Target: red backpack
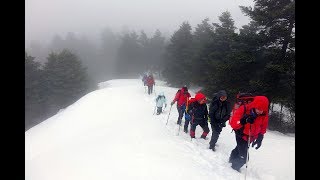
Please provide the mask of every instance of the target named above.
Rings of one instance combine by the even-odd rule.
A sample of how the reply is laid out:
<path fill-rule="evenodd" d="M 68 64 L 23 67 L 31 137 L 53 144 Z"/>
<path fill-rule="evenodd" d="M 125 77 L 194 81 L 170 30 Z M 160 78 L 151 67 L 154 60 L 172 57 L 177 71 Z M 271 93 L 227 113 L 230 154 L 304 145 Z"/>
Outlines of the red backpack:
<path fill-rule="evenodd" d="M 241 105 L 245 105 L 253 101 L 255 96 L 256 95 L 254 95 L 251 93 L 241 93 L 239 92 L 236 96 L 236 101 L 233 107 L 231 115 L 232 116 L 236 109 L 237 110 Z"/>

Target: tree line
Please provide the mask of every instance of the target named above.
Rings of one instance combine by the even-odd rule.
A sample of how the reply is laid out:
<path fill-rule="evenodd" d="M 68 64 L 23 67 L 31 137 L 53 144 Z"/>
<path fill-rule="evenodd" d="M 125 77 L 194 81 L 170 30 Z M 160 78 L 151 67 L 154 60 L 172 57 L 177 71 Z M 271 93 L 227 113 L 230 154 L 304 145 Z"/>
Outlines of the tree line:
<path fill-rule="evenodd" d="M 72 33 L 67 34 L 65 39 L 58 36 L 54 37 L 48 49 L 57 53 L 52 53 L 44 60 L 44 54 L 40 57 L 42 64 L 35 61 L 33 57 L 26 54 L 26 118 L 30 119 L 38 113 L 55 111 L 80 97 L 92 84 L 114 78 L 136 77 L 144 71 L 148 70 L 160 72 L 164 79 L 172 86 L 178 87 L 183 85 L 203 87 L 202 91 L 210 98 L 217 90 L 225 89 L 232 101 L 238 92 L 250 92 L 267 96 L 271 103 L 270 110 L 274 112 L 274 106 L 279 105 L 281 110 L 271 114 L 269 128 L 277 130 L 294 132 L 295 92 L 295 0 L 254 0 L 254 8 L 240 6 L 243 13 L 251 18 L 250 23 L 241 27 L 238 31 L 232 18 L 228 11 L 222 13 L 218 18 L 219 22 L 211 23 L 209 18 L 205 19 L 193 29 L 187 21 L 183 22 L 180 26 L 167 41 L 160 31 L 156 30 L 152 36 L 148 37 L 142 29 L 139 33 L 127 30 L 119 34 L 114 33 L 109 29 L 105 29 L 101 34 L 101 42 L 99 46 L 92 45 L 84 38 L 78 38 Z M 285 119 L 282 111 L 289 111 L 290 118 Z M 63 64 L 66 58 L 70 63 Z M 75 66 L 71 71 L 69 66 Z"/>
<path fill-rule="evenodd" d="M 185 84 L 190 86 L 194 85 L 203 87 L 202 91 L 210 97 L 220 89 L 224 89 L 229 93 L 229 97 L 235 97 L 238 92 L 250 92 L 254 94 L 266 95 L 272 104 L 280 104 L 282 112 L 284 106 L 288 109 L 291 115 L 295 113 L 295 0 L 273 0 L 269 1 L 259 0 L 255 0 L 254 8 L 241 6 L 240 7 L 243 13 L 251 18 L 250 24 L 242 26 L 237 33 L 231 14 L 227 11 L 222 13 L 219 17 L 219 23 L 209 23 L 209 18 L 204 19 L 193 31 L 191 26 L 187 21 L 182 23 L 178 30 L 173 34 L 166 49 L 165 67 L 163 71 L 163 75 L 170 84 L 176 86 L 181 86 Z M 269 127 L 276 129 L 282 126 L 287 126 L 281 130 L 288 129 L 294 132 L 294 115 L 288 120 L 284 120 L 281 112 L 278 116 L 273 115 L 271 119 Z"/>

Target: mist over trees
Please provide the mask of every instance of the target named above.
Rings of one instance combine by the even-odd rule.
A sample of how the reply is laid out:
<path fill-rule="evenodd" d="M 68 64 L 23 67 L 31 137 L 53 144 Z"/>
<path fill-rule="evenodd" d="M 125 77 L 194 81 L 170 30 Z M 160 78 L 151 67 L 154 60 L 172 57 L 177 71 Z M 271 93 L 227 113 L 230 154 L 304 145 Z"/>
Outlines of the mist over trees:
<path fill-rule="evenodd" d="M 42 121 L 43 119 L 53 115 L 62 109 L 73 103 L 95 87 L 90 87 L 90 84 L 86 69 L 83 67 L 81 62 L 75 54 L 73 54 L 68 50 L 65 49 L 60 52 L 55 53 L 53 52 L 48 56 L 48 60 L 42 68 L 39 62 L 35 62 L 35 58 L 25 53 L 25 128 L 26 130 Z"/>
<path fill-rule="evenodd" d="M 35 61 L 35 58 L 25 53 L 25 129 L 40 122 L 40 119 L 44 117 L 45 112 L 44 103 L 44 97 L 43 84 L 42 86 L 43 81 L 41 81 L 42 77 L 42 71 L 40 68 L 40 63 Z"/>
<path fill-rule="evenodd" d="M 270 1 L 254 0 L 254 7 L 240 7 L 243 13 L 251 18 L 251 22 L 243 26 L 237 31 L 234 20 L 228 11 L 222 13 L 218 18 L 217 22 L 210 22 L 210 18 L 205 18 L 193 28 L 187 21 L 182 22 L 170 38 L 166 38 L 157 28 L 153 34 L 148 36 L 144 30 L 134 31 L 127 28 L 119 33 L 113 32 L 111 28 L 104 28 L 99 35 L 99 42 L 93 42 L 84 36 L 80 37 L 74 33 L 70 32 L 64 37 L 56 35 L 48 45 L 42 45 L 38 42 L 33 42 L 26 57 L 25 63 L 26 69 L 26 119 L 32 120 L 40 117 L 39 112 L 53 113 L 76 100 L 85 92 L 99 82 L 117 78 L 136 78 L 145 71 L 158 72 L 169 85 L 176 87 L 184 85 L 202 87 L 202 91 L 210 98 L 219 90 L 223 89 L 227 91 L 231 101 L 235 100 L 236 92 L 251 92 L 255 94 L 266 95 L 271 102 L 270 111 L 271 111 L 269 128 L 285 132 L 294 132 L 295 120 L 295 0 L 274 0 Z M 290 117 L 283 117 L 284 110 L 289 113 Z M 280 111 L 273 110 L 276 105 L 280 105 Z"/>
<path fill-rule="evenodd" d="M 165 50 L 165 38 L 161 34 L 160 30 L 156 30 L 153 36 L 149 38 L 144 31 L 141 31 L 139 35 L 135 32 L 131 32 L 127 33 L 122 36 L 122 42 L 118 50 L 118 53 L 116 61 L 116 65 L 117 73 L 122 77 L 136 77 L 146 71 L 150 71 L 154 72 L 162 70 L 164 65 L 163 61 L 163 57 Z"/>

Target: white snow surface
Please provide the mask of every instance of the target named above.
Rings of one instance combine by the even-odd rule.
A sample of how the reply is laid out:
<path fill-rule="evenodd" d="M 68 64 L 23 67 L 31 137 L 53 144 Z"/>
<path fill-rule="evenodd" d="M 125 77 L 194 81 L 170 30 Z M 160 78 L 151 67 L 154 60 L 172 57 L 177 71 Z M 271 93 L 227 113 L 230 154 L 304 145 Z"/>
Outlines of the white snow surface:
<path fill-rule="evenodd" d="M 164 82 L 156 81 L 155 94 L 148 95 L 140 79 L 117 79 L 98 84 L 100 89 L 86 95 L 62 111 L 25 132 L 25 180 L 105 180 L 109 179 L 126 180 L 146 179 L 153 180 L 235 180 L 244 179 L 245 171 L 245 164 L 241 169 L 241 173 L 232 169 L 228 159 L 231 151 L 236 145 L 234 133 L 229 125 L 222 130 L 215 152 L 208 149 L 211 136 L 210 132 L 207 140 L 199 139 L 202 132 L 201 126 L 197 126 L 195 140 L 191 141 L 190 136 L 182 131 L 182 125 L 178 136 L 178 127 L 176 123 L 178 115 L 176 104 L 172 106 L 171 112 L 169 117 L 170 104 L 177 90 L 166 86 Z M 248 164 L 247 175 L 247 180 L 295 180 L 295 137 L 285 135 L 278 132 L 267 131 L 260 149 L 249 148 L 250 160 Z M 153 115 L 155 104 L 154 100 L 156 95 L 160 91 L 164 92 L 168 100 L 168 107 L 164 109 L 164 113 L 159 115 Z M 194 92 L 190 92 L 193 97 Z"/>

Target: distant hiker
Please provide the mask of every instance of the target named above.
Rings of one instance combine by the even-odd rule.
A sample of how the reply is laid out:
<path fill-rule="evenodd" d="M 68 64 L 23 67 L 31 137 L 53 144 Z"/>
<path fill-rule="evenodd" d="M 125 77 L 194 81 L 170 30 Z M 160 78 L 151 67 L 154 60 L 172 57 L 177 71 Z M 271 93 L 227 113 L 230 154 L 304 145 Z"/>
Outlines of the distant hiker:
<path fill-rule="evenodd" d="M 185 113 L 187 101 L 190 96 L 191 96 L 189 92 L 188 93 L 188 88 L 185 86 L 182 87 L 182 88 L 178 90 L 173 101 L 171 103 L 171 107 L 176 101 L 177 103 L 177 109 L 179 114 L 177 124 L 181 125 L 182 118 L 184 113 Z"/>
<path fill-rule="evenodd" d="M 142 78 L 142 81 L 145 87 L 147 84 L 147 77 L 148 77 L 146 73 L 145 72 Z"/>
<path fill-rule="evenodd" d="M 166 98 L 163 92 L 160 92 L 155 101 L 156 101 L 157 113 L 158 116 L 161 112 L 162 114 L 162 108 L 164 104 L 166 108 L 167 105 Z"/>
<path fill-rule="evenodd" d="M 200 93 L 199 93 L 195 95 L 195 101 L 189 104 L 189 109 L 188 107 L 187 113 L 190 114 L 192 119 L 190 133 L 191 138 L 195 138 L 195 134 L 196 126 L 199 125 L 200 125 L 203 130 L 203 132 L 201 136 L 201 138 L 205 139 L 207 135 L 210 131 L 208 127 L 208 112 L 206 102 L 206 98 L 204 94 Z"/>
<path fill-rule="evenodd" d="M 188 133 L 188 128 L 190 122 L 191 125 L 191 115 L 188 114 L 187 111 L 189 107 L 189 103 L 190 104 L 195 101 L 197 100 L 194 98 L 190 98 L 192 99 L 187 100 L 187 104 L 186 109 L 185 117 L 184 132 L 187 133 Z"/>
<path fill-rule="evenodd" d="M 211 149 L 215 152 L 215 146 L 223 127 L 227 126 L 226 125 L 226 121 L 230 119 L 231 108 L 230 104 L 227 99 L 227 94 L 225 90 L 220 90 L 214 97 L 209 107 L 209 121 L 211 125 L 212 134 L 209 149 Z"/>
<path fill-rule="evenodd" d="M 148 87 L 148 93 L 149 95 L 152 94 L 153 90 L 153 86 L 155 85 L 155 82 L 152 74 L 149 74 L 149 77 L 148 75 L 146 83 Z"/>
<path fill-rule="evenodd" d="M 256 149 L 260 148 L 265 133 L 268 125 L 268 113 L 269 101 L 267 97 L 263 96 L 255 96 L 252 102 L 248 104 L 242 105 L 236 110 L 231 117 L 229 122 L 231 126 L 235 132 L 235 136 L 237 145 L 232 151 L 229 158 L 229 162 L 232 163 L 232 168 L 240 172 L 240 168 L 246 163 L 247 157 L 247 152 L 251 142 L 253 142 L 252 147 L 256 145 Z M 248 143 L 249 138 L 250 138 L 250 142 Z"/>

